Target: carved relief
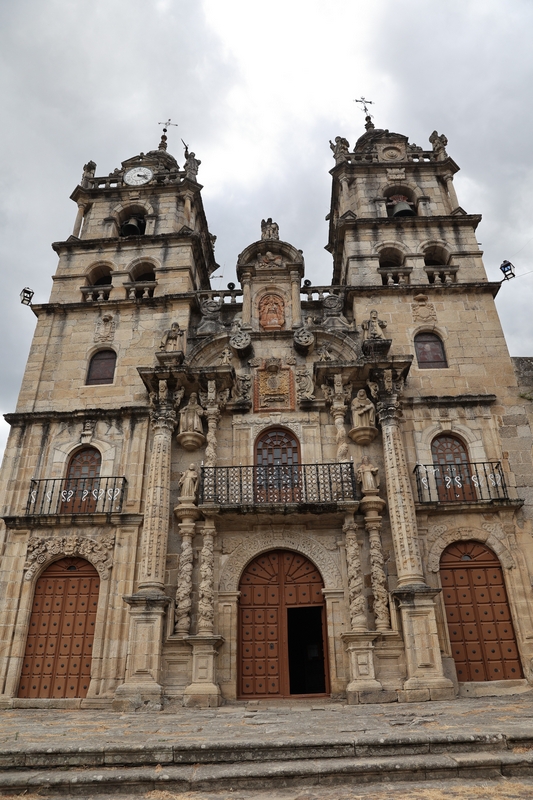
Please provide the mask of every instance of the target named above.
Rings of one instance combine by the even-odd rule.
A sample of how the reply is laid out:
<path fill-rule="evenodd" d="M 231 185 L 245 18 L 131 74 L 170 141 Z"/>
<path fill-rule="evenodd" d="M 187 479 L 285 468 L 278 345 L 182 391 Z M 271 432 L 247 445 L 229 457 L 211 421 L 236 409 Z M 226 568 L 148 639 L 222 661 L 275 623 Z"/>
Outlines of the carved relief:
<path fill-rule="evenodd" d="M 351 521 L 344 524 L 343 529 L 345 536 L 346 556 L 347 562 L 349 593 L 349 607 L 351 627 L 352 630 L 366 630 L 367 626 L 366 615 L 366 603 L 363 591 L 364 586 L 362 572 L 359 546 L 357 540 L 355 523 Z"/>
<path fill-rule="evenodd" d="M 26 561 L 24 566 L 25 580 L 31 580 L 41 566 L 58 556 L 65 556 L 69 557 L 78 556 L 84 558 L 94 565 L 103 581 L 108 579 L 110 570 L 113 564 L 111 552 L 114 546 L 115 536 L 111 533 L 96 539 L 72 535 L 56 538 L 31 537 L 28 543 Z"/>
<path fill-rule="evenodd" d="M 415 295 L 415 301 L 417 302 L 411 304 L 412 317 L 414 322 L 423 323 L 436 322 L 437 318 L 436 311 L 434 304 L 428 302 L 428 298 L 425 294 Z"/>
<path fill-rule="evenodd" d="M 296 385 L 297 401 L 301 402 L 305 400 L 314 400 L 314 384 L 312 376 L 305 366 L 296 369 Z"/>
<path fill-rule="evenodd" d="M 457 541 L 476 540 L 485 543 L 498 557 L 503 567 L 510 569 L 514 568 L 515 564 L 514 560 L 506 545 L 505 536 L 500 526 L 488 525 L 482 527 L 490 529 L 466 528 L 460 528 L 440 533 L 430 547 L 427 561 L 429 571 L 438 572 L 440 567 L 440 557 L 447 546 Z"/>
<path fill-rule="evenodd" d="M 114 338 L 116 327 L 116 323 L 114 317 L 110 314 L 105 314 L 102 318 L 97 320 L 95 324 L 94 341 L 97 342 L 112 342 Z"/>
<path fill-rule="evenodd" d="M 203 537 L 203 544 L 201 553 L 200 570 L 199 596 L 198 603 L 198 633 L 213 633 L 214 609 L 214 584 L 213 580 L 214 572 L 214 538 L 215 530 L 211 520 L 204 526 Z"/>
<path fill-rule="evenodd" d="M 233 390 L 233 400 L 239 402 L 251 402 L 251 376 L 247 374 L 238 374 L 236 377 L 235 384 Z"/>
<path fill-rule="evenodd" d="M 283 298 L 279 295 L 270 293 L 263 296 L 258 304 L 259 322 L 260 326 L 265 330 L 281 330 L 285 324 L 285 304 Z"/>
<path fill-rule="evenodd" d="M 271 549 L 287 549 L 302 553 L 316 565 L 323 577 L 325 589 L 342 589 L 342 581 L 339 568 L 328 551 L 314 540 L 302 534 L 295 532 L 289 532 L 286 528 L 256 535 L 246 539 L 229 557 L 222 571 L 219 587 L 220 592 L 233 592 L 238 591 L 240 577 L 246 565 L 256 556 Z"/>
<path fill-rule="evenodd" d="M 257 371 L 254 381 L 254 410 L 292 410 L 294 406 L 294 389 L 292 375 L 292 370 L 288 367 L 281 367 L 281 359 L 271 358 L 266 360 L 264 368 Z"/>

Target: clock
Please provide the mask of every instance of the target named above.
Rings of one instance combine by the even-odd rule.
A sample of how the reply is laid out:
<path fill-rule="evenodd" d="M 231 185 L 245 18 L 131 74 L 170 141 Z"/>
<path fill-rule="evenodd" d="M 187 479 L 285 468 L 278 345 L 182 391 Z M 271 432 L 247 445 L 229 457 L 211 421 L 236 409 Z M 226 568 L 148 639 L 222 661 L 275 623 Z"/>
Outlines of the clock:
<path fill-rule="evenodd" d="M 132 186 L 139 186 L 147 183 L 153 178 L 153 171 L 146 167 L 141 166 L 130 169 L 124 174 L 124 182 Z"/>

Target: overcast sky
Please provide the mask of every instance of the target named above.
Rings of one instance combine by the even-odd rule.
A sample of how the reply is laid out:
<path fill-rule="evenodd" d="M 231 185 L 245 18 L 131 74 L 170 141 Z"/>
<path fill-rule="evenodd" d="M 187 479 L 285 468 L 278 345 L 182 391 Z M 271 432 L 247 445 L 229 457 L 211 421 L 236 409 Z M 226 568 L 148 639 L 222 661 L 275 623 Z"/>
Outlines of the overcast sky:
<path fill-rule="evenodd" d="M 374 101 L 375 125 L 408 135 L 411 142 L 429 148 L 428 137 L 435 128 L 449 138 L 448 151 L 462 169 L 455 181 L 460 203 L 467 212 L 484 214 L 478 231 L 489 279 L 498 280 L 501 260 L 511 259 L 520 275 L 533 270 L 533 173 L 531 152 L 533 65 L 533 3 L 529 0 L 329 0 L 81 0 L 5 0 L 0 5 L 0 81 L 2 100 L 0 226 L 2 379 L 0 385 L 0 412 L 13 412 L 35 324 L 31 310 L 20 305 L 19 294 L 24 285 L 34 289 L 36 303 L 47 302 L 57 261 L 49 243 L 69 237 L 77 208 L 69 198 L 89 158 L 97 162 L 97 175 L 106 175 L 127 158 L 156 147 L 161 133 L 158 123 L 170 117 L 180 126 L 169 130 L 169 150 L 183 165 L 182 137 L 202 161 L 199 174 L 210 230 L 217 235 L 216 256 L 221 267 L 212 283 L 217 288 L 234 279 L 235 258 L 246 245 L 260 237 L 260 218 L 271 216 L 279 224 L 281 238 L 304 250 L 307 276 L 316 284 L 331 280 L 331 258 L 325 250 L 332 161 L 328 140 L 342 134 L 352 144 L 364 131 L 364 116 L 353 99 L 362 95 Z M 497 302 L 511 355 L 533 355 L 532 307 L 533 273 L 502 286 Z M 8 428 L 0 422 L 0 451 Z"/>

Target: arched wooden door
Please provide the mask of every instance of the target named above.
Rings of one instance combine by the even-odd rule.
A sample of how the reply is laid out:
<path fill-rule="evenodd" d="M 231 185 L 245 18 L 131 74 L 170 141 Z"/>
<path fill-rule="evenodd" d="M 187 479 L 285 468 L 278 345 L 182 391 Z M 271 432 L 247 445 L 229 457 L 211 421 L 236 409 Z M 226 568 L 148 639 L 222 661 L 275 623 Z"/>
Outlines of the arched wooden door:
<path fill-rule="evenodd" d="M 37 581 L 18 694 L 22 698 L 84 698 L 89 688 L 92 652 L 100 579 L 95 568 L 83 558 L 62 558 L 48 567 Z"/>
<path fill-rule="evenodd" d="M 451 544 L 443 553 L 440 564 L 440 572 L 452 651 L 459 681 L 485 681 L 522 678 L 523 674 L 500 563 L 495 554 L 483 544 L 473 541 Z"/>
<path fill-rule="evenodd" d="M 456 436 L 446 435 L 440 435 L 433 440 L 431 447 L 434 467 L 436 468 L 435 475 L 439 501 L 446 502 L 475 501 L 476 497 L 475 489 L 472 482 L 468 454 L 464 445 Z"/>
<path fill-rule="evenodd" d="M 318 570 L 306 557 L 292 551 L 277 550 L 263 554 L 250 563 L 243 573 L 240 584 L 239 617 L 239 647 L 238 694 L 239 698 L 262 697 L 278 698 L 287 696 L 325 694 L 329 692 L 329 681 L 327 662 L 325 604 L 322 592 L 323 582 Z"/>
<path fill-rule="evenodd" d="M 61 513 L 94 513 L 97 504 L 99 488 L 99 480 L 101 464 L 101 454 L 95 447 L 88 447 L 80 450 L 72 456 L 68 466 L 66 479 L 62 493 Z"/>
<path fill-rule="evenodd" d="M 300 464 L 299 441 L 291 431 L 284 429 L 269 429 L 260 435 L 256 441 L 255 448 L 255 495 L 258 502 L 283 502 L 288 503 L 299 502 L 301 495 L 299 462 Z"/>

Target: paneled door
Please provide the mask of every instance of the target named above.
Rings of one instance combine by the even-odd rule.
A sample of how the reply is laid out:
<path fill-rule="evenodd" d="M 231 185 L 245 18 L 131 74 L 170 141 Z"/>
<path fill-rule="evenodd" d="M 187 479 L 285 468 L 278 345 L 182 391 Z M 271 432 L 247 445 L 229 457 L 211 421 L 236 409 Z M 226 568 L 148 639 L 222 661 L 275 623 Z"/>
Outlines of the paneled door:
<path fill-rule="evenodd" d="M 496 555 L 483 544 L 473 541 L 451 544 L 443 553 L 440 564 L 440 572 L 451 645 L 459 682 L 500 680 L 524 678 L 522 670 L 501 567 Z"/>
<path fill-rule="evenodd" d="M 36 586 L 18 694 L 20 698 L 84 698 L 89 688 L 92 651 L 100 581 L 99 575 L 93 566 L 82 558 L 63 558 L 49 566 L 38 580 Z"/>
<path fill-rule="evenodd" d="M 298 553 L 285 550 L 275 550 L 261 555 L 249 564 L 242 576 L 240 584 L 239 618 L 239 661 L 238 694 L 239 698 L 262 697 L 273 698 L 322 694 L 329 693 L 327 661 L 325 604 L 322 592 L 323 582 L 318 569 L 305 557 Z"/>

